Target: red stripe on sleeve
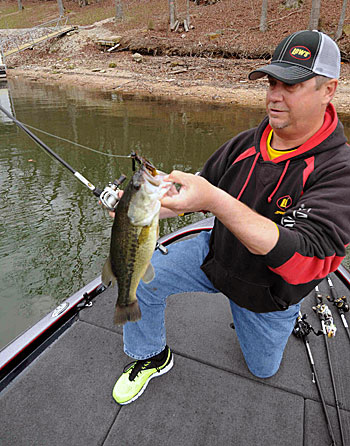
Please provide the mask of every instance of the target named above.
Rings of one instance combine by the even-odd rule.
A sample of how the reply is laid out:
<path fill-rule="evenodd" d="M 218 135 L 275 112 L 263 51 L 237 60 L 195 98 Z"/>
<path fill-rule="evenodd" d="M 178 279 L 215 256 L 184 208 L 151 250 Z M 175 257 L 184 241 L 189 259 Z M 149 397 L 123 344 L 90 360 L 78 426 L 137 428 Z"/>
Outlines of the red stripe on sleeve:
<path fill-rule="evenodd" d="M 344 258 L 335 255 L 326 257 L 323 260 L 316 257 L 306 257 L 296 252 L 285 264 L 277 268 L 270 268 L 270 270 L 278 274 L 288 283 L 294 285 L 310 282 L 310 281 L 324 278 L 328 274 L 336 270 Z"/>
<path fill-rule="evenodd" d="M 314 170 L 314 157 L 310 157 L 310 158 L 303 160 L 306 162 L 307 166 L 304 170 L 303 173 L 303 188 L 300 196 L 302 196 L 304 192 L 304 188 L 307 180 L 309 176 Z"/>
<path fill-rule="evenodd" d="M 315 160 L 314 156 L 304 160 L 307 165 L 303 172 L 303 189 L 304 189 L 306 182 L 309 176 L 314 170 L 314 160 Z"/>

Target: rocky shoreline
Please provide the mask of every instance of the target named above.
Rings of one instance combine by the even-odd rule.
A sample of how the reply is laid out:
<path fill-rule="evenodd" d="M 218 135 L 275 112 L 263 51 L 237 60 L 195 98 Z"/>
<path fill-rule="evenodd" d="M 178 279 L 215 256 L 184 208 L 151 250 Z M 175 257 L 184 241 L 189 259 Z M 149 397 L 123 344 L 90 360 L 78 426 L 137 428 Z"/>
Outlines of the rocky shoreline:
<path fill-rule="evenodd" d="M 262 81 L 251 82 L 244 79 L 220 81 L 204 75 L 193 79 L 187 79 L 178 75 L 162 75 L 155 69 L 153 73 L 138 73 L 127 67 L 120 69 L 82 67 L 73 68 L 58 67 L 54 68 L 38 65 L 31 65 L 20 68 L 8 69 L 8 78 L 22 78 L 32 82 L 39 82 L 51 84 L 73 85 L 80 88 L 84 88 L 116 92 L 130 96 L 152 96 L 156 98 L 179 101 L 197 101 L 223 105 L 236 104 L 252 107 L 265 108 L 265 102 L 266 82 Z M 350 114 L 350 80 L 342 76 L 336 95 L 333 102 L 338 112 Z M 256 61 L 251 61 L 252 69 L 256 65 Z M 249 61 L 245 61 L 246 66 Z"/>

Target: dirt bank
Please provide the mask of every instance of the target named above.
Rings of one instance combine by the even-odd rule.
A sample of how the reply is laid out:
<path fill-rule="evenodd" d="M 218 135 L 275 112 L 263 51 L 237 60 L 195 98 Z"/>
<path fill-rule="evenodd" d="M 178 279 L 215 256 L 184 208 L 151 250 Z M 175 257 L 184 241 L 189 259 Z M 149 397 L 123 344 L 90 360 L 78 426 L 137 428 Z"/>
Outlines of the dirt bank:
<path fill-rule="evenodd" d="M 263 108 L 266 88 L 266 81 L 247 81 L 247 74 L 258 65 L 265 62 L 256 60 L 229 60 L 185 58 L 177 58 L 144 56 L 142 62 L 138 63 L 133 60 L 131 53 L 123 53 L 113 58 L 116 68 L 109 68 L 110 61 L 98 60 L 90 61 L 84 66 L 83 62 L 76 66 L 69 65 L 65 62 L 55 61 L 50 64 L 36 64 L 26 65 L 8 70 L 8 78 L 20 77 L 35 82 L 67 84 L 89 89 L 93 88 L 133 95 L 149 95 L 174 100 L 194 100 L 214 103 L 229 104 L 239 104 Z M 350 113 L 350 83 L 349 68 L 347 65 L 345 72 L 341 77 L 337 93 L 333 102 L 339 112 Z"/>

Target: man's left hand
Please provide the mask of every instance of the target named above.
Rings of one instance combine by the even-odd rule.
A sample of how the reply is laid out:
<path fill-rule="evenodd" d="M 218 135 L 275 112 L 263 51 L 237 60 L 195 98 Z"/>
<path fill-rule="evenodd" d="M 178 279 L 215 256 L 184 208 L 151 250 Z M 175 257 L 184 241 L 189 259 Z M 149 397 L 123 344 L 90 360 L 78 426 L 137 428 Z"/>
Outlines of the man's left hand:
<path fill-rule="evenodd" d="M 169 209 L 179 214 L 187 212 L 193 212 L 205 210 L 210 212 L 210 204 L 214 197 L 216 188 L 203 177 L 174 170 L 164 179 L 180 185 L 179 193 L 171 196 L 168 193 L 161 201 L 162 207 Z"/>

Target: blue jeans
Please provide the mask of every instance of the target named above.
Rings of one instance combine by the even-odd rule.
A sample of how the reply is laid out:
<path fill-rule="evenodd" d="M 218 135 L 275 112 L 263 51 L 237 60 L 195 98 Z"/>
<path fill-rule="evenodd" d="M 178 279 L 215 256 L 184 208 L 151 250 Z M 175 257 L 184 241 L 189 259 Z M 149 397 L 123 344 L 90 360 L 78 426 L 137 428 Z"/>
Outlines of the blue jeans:
<path fill-rule="evenodd" d="M 142 280 L 137 290 L 137 295 L 142 315 L 142 319 L 136 322 L 129 322 L 124 325 L 124 350 L 126 354 L 135 359 L 147 359 L 161 352 L 166 347 L 165 316 L 166 298 L 171 295 L 186 292 L 195 292 L 218 293 L 210 281 L 200 267 L 209 250 L 209 243 L 210 233 L 203 231 L 197 237 L 170 245 L 168 255 L 163 255 L 157 250 L 153 256 L 152 261 L 155 271 L 155 279 L 147 285 Z M 300 304 L 293 305 L 286 310 L 268 313 L 255 313 L 240 307 L 230 300 L 230 304 L 237 336 L 248 368 L 257 377 L 266 378 L 275 374 L 279 368 L 287 341 L 293 329 L 300 308 Z"/>

